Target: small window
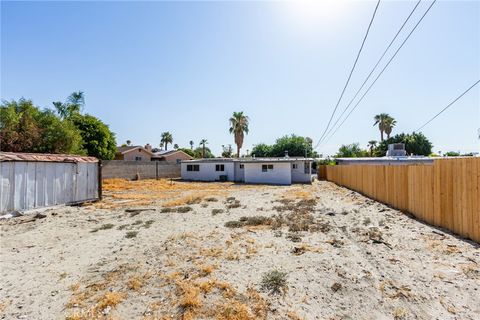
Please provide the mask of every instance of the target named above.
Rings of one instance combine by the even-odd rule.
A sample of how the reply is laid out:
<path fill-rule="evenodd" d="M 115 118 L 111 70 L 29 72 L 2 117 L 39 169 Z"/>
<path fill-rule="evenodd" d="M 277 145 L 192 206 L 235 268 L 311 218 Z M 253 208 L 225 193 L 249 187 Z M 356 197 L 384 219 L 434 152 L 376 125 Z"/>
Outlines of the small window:
<path fill-rule="evenodd" d="M 244 169 L 244 164 L 240 164 L 239 167 L 240 169 Z"/>
<path fill-rule="evenodd" d="M 142 159 L 142 157 L 138 156 L 136 156 L 135 159 L 137 161 L 141 161 Z"/>
<path fill-rule="evenodd" d="M 221 172 L 225 171 L 224 168 L 224 164 L 217 164 L 216 167 L 216 171 L 223 171 Z"/>
<path fill-rule="evenodd" d="M 187 171 L 199 171 L 199 166 L 198 164 L 196 165 L 187 165 Z"/>
<path fill-rule="evenodd" d="M 179 164 L 180 164 L 182 160 L 180 159 L 176 159 L 176 163 Z"/>
<path fill-rule="evenodd" d="M 269 165 L 264 164 L 266 165 L 262 165 L 262 172 L 265 172 L 272 171 L 274 167 L 273 168 L 273 164 L 267 164 Z"/>
<path fill-rule="evenodd" d="M 294 163 L 293 165 L 292 163 L 292 169 L 298 169 L 298 164 Z"/>

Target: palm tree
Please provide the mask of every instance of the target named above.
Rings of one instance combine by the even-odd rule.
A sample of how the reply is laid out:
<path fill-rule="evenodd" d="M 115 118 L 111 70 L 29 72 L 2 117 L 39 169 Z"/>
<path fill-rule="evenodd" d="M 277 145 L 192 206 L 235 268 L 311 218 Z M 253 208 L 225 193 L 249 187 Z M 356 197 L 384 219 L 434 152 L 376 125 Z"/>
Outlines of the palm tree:
<path fill-rule="evenodd" d="M 376 140 L 372 140 L 368 142 L 369 152 L 370 150 L 370 156 L 373 156 L 373 149 L 377 146 L 377 142 Z"/>
<path fill-rule="evenodd" d="M 387 139 L 389 139 L 393 128 L 396 124 L 396 120 L 394 118 L 390 117 L 388 117 L 385 122 L 385 129 L 384 127 L 385 132 L 387 135 Z"/>
<path fill-rule="evenodd" d="M 85 102 L 84 92 L 80 91 L 76 92 L 73 92 L 67 99 L 68 104 L 72 105 L 73 106 L 77 106 L 79 110 L 77 111 L 80 111 L 80 108 L 84 106 Z"/>
<path fill-rule="evenodd" d="M 202 158 L 205 158 L 205 145 L 209 143 L 208 142 L 207 139 L 202 139 L 199 144 L 202 145 Z"/>
<path fill-rule="evenodd" d="M 132 145 L 131 144 L 131 141 L 130 140 L 126 140 L 127 147 L 128 146 Z"/>
<path fill-rule="evenodd" d="M 194 144 L 193 140 L 190 140 L 189 145 L 190 143 L 191 149 L 193 151 Z"/>
<path fill-rule="evenodd" d="M 171 133 L 169 132 L 163 132 L 161 135 L 161 143 L 165 146 L 165 150 L 168 150 L 168 146 L 169 142 L 171 145 L 173 142 L 173 137 Z"/>
<path fill-rule="evenodd" d="M 85 104 L 84 91 L 73 92 L 73 93 L 67 97 L 66 103 L 58 102 L 52 102 L 60 117 L 65 119 L 70 117 L 74 114 L 80 113 Z"/>
<path fill-rule="evenodd" d="M 389 117 L 390 118 L 391 118 L 388 114 L 384 113 L 383 113 L 376 115 L 374 118 L 375 121 L 374 126 L 378 124 L 379 129 L 381 134 L 381 141 L 384 141 L 385 123 Z"/>
<path fill-rule="evenodd" d="M 249 124 L 249 118 L 242 113 L 244 112 L 233 112 L 233 116 L 229 119 L 230 125 L 229 133 L 234 134 L 234 140 L 237 147 L 237 159 L 240 154 L 240 150 L 243 144 L 244 137 L 244 133 L 248 134 L 249 130 L 248 126 Z"/>

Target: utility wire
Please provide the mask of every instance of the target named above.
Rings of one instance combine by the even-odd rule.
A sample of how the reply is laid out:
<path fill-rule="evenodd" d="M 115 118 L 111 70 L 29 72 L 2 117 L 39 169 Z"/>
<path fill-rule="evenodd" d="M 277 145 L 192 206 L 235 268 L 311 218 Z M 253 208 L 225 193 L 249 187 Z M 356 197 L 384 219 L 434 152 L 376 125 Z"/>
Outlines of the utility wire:
<path fill-rule="evenodd" d="M 328 136 L 331 132 L 351 105 L 365 85 L 370 78 L 373 73 L 376 69 L 379 64 L 402 30 L 422 0 L 419 0 L 414 7 L 400 28 L 383 53 L 376 63 L 375 65 L 353 97 L 345 108 L 335 122 L 327 133 L 326 136 Z"/>
<path fill-rule="evenodd" d="M 411 31 L 410 32 L 396 51 L 384 67 L 380 72 L 372 83 L 350 111 L 345 118 L 330 136 L 325 142 L 325 143 L 329 141 L 333 135 L 337 132 L 349 117 L 370 90 L 392 61 L 403 46 L 410 37 L 427 14 L 436 2 L 436 0 L 434 0 Z"/>
<path fill-rule="evenodd" d="M 318 142 L 314 149 L 316 149 L 325 135 L 325 134 L 329 128 L 329 127 L 337 109 L 346 89 L 348 85 L 361 53 L 367 38 L 378 8 L 380 3 L 380 0 L 378 0 L 374 11 L 368 27 L 360 48 L 358 52 L 354 63 L 343 89 L 334 109 L 331 115 L 327 125 Z"/>
<path fill-rule="evenodd" d="M 415 131 L 419 131 L 426 126 L 441 114 L 451 106 L 462 97 L 469 91 L 479 83 L 480 83 L 480 80 L 477 80 L 476 82 L 461 94 L 449 104 L 434 116 Z"/>

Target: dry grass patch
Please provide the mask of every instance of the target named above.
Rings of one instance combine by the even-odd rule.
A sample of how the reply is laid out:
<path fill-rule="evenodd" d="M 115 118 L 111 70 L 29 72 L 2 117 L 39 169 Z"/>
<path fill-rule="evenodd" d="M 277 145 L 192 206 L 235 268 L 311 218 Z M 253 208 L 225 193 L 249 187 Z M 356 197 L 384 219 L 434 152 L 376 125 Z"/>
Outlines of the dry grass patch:
<path fill-rule="evenodd" d="M 312 246 L 307 244 L 301 244 L 298 246 L 296 246 L 292 248 L 291 253 L 295 255 L 301 255 L 305 253 L 305 252 L 322 253 L 323 251 L 321 248 Z"/>
<path fill-rule="evenodd" d="M 223 248 L 221 247 L 214 247 L 212 248 L 201 248 L 200 250 L 200 254 L 205 257 L 211 257 L 216 258 L 222 255 L 223 251 Z"/>
<path fill-rule="evenodd" d="M 103 201 L 93 204 L 96 208 L 111 209 L 135 205 L 149 205 L 160 200 L 166 200 L 163 206 L 177 206 L 194 204 L 199 203 L 205 198 L 212 199 L 212 195 L 219 196 L 227 195 L 227 189 L 233 185 L 233 183 L 205 183 L 181 182 L 164 179 L 156 180 L 150 179 L 134 181 L 130 181 L 123 179 L 105 179 L 103 182 L 103 188 L 105 197 Z"/>
<path fill-rule="evenodd" d="M 404 285 L 399 285 L 392 281 L 387 279 L 380 282 L 379 289 L 383 296 L 385 296 L 394 299 L 403 298 L 408 300 L 413 297 L 412 296 L 411 290 L 408 286 Z"/>
<path fill-rule="evenodd" d="M 405 308 L 401 307 L 396 307 L 398 308 L 395 308 L 392 314 L 395 320 L 405 319 L 407 317 L 408 313 L 408 312 Z"/>
<path fill-rule="evenodd" d="M 255 320 L 256 318 L 250 313 L 248 308 L 246 305 L 236 301 L 228 301 L 228 302 L 216 307 L 217 310 L 216 319 L 229 320 Z"/>
<path fill-rule="evenodd" d="M 138 275 L 130 277 L 130 278 L 127 282 L 127 288 L 134 291 L 139 291 L 148 281 L 152 276 L 152 272 L 145 272 L 145 273 Z"/>
<path fill-rule="evenodd" d="M 183 197 L 165 202 L 163 204 L 164 207 L 175 207 L 179 206 L 188 205 L 199 204 L 206 195 L 188 195 Z"/>
<path fill-rule="evenodd" d="M 209 275 L 214 271 L 215 267 L 212 265 L 200 265 L 198 269 L 200 270 L 199 274 L 201 277 L 205 277 Z"/>
<path fill-rule="evenodd" d="M 102 295 L 97 301 L 96 309 L 101 311 L 108 307 L 114 308 L 120 303 L 124 300 L 127 295 L 124 293 L 112 291 L 113 292 L 107 292 Z"/>

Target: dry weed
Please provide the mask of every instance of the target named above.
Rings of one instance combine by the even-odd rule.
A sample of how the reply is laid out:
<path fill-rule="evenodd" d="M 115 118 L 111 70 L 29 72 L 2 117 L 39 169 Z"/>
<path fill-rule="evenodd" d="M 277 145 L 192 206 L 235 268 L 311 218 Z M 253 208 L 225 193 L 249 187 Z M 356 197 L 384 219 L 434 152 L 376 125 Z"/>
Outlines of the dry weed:
<path fill-rule="evenodd" d="M 399 298 L 404 298 L 408 300 L 412 297 L 411 289 L 408 286 L 404 285 L 399 285 L 395 284 L 392 280 L 383 280 L 380 284 L 379 289 L 384 296 L 394 299 Z"/>
<path fill-rule="evenodd" d="M 216 319 L 220 320 L 252 320 L 256 319 L 249 311 L 246 305 L 237 301 L 228 301 L 228 302 L 216 307 L 217 312 L 216 313 Z"/>
<path fill-rule="evenodd" d="M 408 314 L 408 311 L 404 308 L 400 307 L 396 307 L 393 312 L 393 316 L 395 320 L 405 319 Z"/>
<path fill-rule="evenodd" d="M 107 292 L 97 300 L 98 302 L 95 308 L 100 311 L 106 309 L 104 308 L 108 307 L 114 308 L 125 299 L 126 295 L 125 293 L 117 292 L 113 291 L 111 292 Z"/>

